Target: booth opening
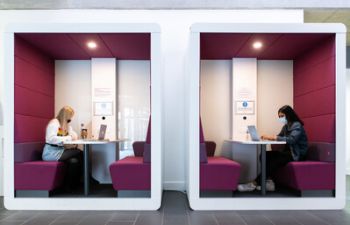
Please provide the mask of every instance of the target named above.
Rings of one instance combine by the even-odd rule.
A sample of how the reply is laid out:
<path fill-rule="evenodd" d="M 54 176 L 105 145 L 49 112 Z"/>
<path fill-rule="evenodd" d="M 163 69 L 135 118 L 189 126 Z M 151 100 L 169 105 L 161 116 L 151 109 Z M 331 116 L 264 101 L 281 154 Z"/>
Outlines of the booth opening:
<path fill-rule="evenodd" d="M 335 197 L 335 146 L 336 98 L 335 33 L 200 33 L 200 157 L 200 197 L 225 197 L 229 198 L 250 197 Z M 283 124 L 279 123 L 278 110 L 285 105 L 291 106 L 302 122 L 307 138 L 307 152 L 301 156 L 292 158 L 272 171 L 265 166 L 272 162 L 266 158 L 270 151 L 293 151 L 289 140 L 283 142 L 261 141 L 261 136 L 275 137 L 280 134 Z M 240 184 L 251 184 L 250 188 L 241 188 Z M 257 136 L 256 140 L 251 136 Z"/>
<path fill-rule="evenodd" d="M 14 122 L 14 167 L 15 197 L 119 197 L 151 197 L 151 79 L 151 33 L 15 33 Z M 58 114 L 66 105 L 73 110 L 66 129 L 62 129 Z M 66 149 L 77 149 L 81 152 L 74 156 L 79 163 L 74 164 L 60 158 Z M 45 158 L 43 152 L 48 145 L 52 150 L 63 151 L 56 154 L 57 158 Z M 48 133 L 50 123 L 57 123 L 58 129 L 52 137 Z"/>

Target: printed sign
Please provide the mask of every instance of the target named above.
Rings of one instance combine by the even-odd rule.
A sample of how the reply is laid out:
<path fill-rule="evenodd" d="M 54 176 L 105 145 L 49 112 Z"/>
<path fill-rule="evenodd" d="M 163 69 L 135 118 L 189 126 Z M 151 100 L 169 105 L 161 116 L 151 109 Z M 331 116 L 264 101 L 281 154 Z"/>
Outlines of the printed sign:
<path fill-rule="evenodd" d="M 241 115 L 248 114 L 255 114 L 255 102 L 253 101 L 236 101 L 235 104 L 235 114 Z"/>
<path fill-rule="evenodd" d="M 94 102 L 94 116 L 112 116 L 113 114 L 113 103 L 111 102 Z"/>

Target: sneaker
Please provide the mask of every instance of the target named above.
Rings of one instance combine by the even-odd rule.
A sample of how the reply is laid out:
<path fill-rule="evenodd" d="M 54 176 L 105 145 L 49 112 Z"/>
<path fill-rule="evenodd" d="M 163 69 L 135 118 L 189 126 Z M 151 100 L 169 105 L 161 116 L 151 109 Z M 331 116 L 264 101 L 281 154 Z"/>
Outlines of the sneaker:
<path fill-rule="evenodd" d="M 256 185 L 252 182 L 248 182 L 250 183 L 243 184 L 239 184 L 238 187 L 238 191 L 243 192 L 247 192 L 254 191 L 256 189 Z"/>
<path fill-rule="evenodd" d="M 271 191 L 271 192 L 275 191 L 275 185 L 273 181 L 274 180 L 270 180 L 270 179 L 266 181 L 266 191 Z M 261 190 L 261 186 L 260 185 L 256 187 L 256 190 L 260 191 Z"/>

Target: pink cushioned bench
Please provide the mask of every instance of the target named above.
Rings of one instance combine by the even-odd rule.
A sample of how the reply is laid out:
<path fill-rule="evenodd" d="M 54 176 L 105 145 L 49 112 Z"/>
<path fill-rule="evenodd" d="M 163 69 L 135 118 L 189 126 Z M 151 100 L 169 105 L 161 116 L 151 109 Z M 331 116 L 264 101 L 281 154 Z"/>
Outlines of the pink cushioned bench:
<path fill-rule="evenodd" d="M 216 146 L 215 142 L 205 141 L 205 144 L 207 156 L 207 162 L 201 161 L 200 166 L 200 191 L 228 191 L 232 192 L 236 190 L 240 174 L 240 164 L 230 159 L 225 158 L 220 156 L 214 156 Z"/>
<path fill-rule="evenodd" d="M 65 173 L 65 167 L 64 163 L 55 161 L 52 162 L 42 161 L 42 154 L 44 143 L 38 142 L 34 142 L 30 143 L 15 143 L 15 185 L 16 197 L 48 197 L 50 192 L 51 191 L 61 186 L 63 182 Z"/>
<path fill-rule="evenodd" d="M 309 147 L 307 156 L 305 161 L 297 161 L 288 163 L 285 167 L 275 173 L 274 176 L 276 183 L 285 186 L 295 189 L 301 192 L 302 196 L 312 195 L 312 193 L 327 193 L 327 195 L 333 195 L 333 191 L 335 190 L 335 143 L 312 142 L 314 143 L 309 143 Z"/>

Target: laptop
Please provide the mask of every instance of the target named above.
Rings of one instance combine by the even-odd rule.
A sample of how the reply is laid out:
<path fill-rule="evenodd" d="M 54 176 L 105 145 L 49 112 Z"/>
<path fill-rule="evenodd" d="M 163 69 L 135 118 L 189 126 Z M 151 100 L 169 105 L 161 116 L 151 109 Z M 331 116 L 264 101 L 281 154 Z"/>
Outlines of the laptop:
<path fill-rule="evenodd" d="M 101 141 L 106 140 L 105 138 L 107 126 L 108 125 L 102 124 L 100 126 L 99 132 L 98 139 L 80 139 L 83 141 Z"/>
<path fill-rule="evenodd" d="M 256 128 L 254 125 L 249 125 L 248 127 L 248 131 L 251 137 L 251 140 L 254 141 L 259 141 L 261 140 Z"/>

